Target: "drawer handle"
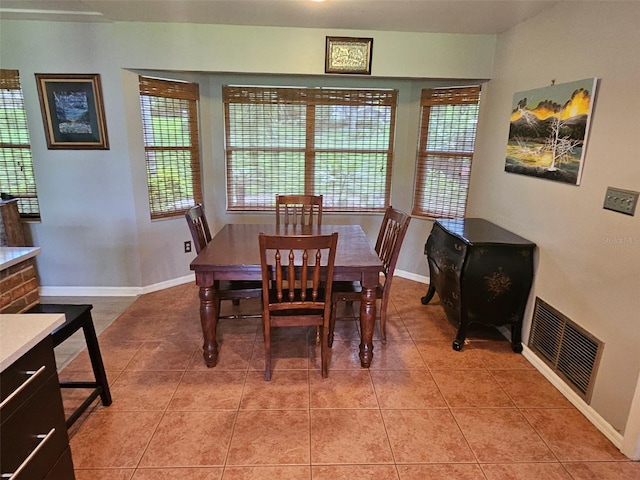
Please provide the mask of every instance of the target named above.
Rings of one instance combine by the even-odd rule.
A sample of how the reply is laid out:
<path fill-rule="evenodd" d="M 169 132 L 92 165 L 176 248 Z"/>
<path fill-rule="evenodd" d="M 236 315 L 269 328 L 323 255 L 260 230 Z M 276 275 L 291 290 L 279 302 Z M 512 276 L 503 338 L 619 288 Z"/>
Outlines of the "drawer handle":
<path fill-rule="evenodd" d="M 459 244 L 455 243 L 454 246 L 455 250 L 460 251 L 464 248 Z"/>
<path fill-rule="evenodd" d="M 17 395 L 23 390 L 32 382 L 42 373 L 46 370 L 46 366 L 42 365 L 37 371 L 26 371 L 25 373 L 31 376 L 16 389 L 4 400 L 0 404 L 0 409 L 4 407 L 8 403 Z"/>
<path fill-rule="evenodd" d="M 55 434 L 56 429 L 52 428 L 47 434 L 38 434 L 37 438 L 42 440 L 38 445 L 27 457 L 14 472 L 10 473 L 3 473 L 0 477 L 3 479 L 10 479 L 18 476 L 22 471 L 44 446 L 47 441 Z"/>

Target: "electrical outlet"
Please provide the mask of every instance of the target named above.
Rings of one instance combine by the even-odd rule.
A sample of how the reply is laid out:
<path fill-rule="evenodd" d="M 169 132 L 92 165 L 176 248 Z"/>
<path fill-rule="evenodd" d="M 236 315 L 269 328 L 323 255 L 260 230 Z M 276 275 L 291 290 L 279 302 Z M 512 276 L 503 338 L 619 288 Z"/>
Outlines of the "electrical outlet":
<path fill-rule="evenodd" d="M 192 250 L 191 241 L 185 241 L 184 244 L 184 252 L 187 253 L 191 252 Z"/>
<path fill-rule="evenodd" d="M 608 186 L 605 198 L 603 208 L 619 212 L 625 214 L 633 216 L 635 212 L 635 208 L 638 202 L 639 193 L 634 191 L 620 189 Z"/>

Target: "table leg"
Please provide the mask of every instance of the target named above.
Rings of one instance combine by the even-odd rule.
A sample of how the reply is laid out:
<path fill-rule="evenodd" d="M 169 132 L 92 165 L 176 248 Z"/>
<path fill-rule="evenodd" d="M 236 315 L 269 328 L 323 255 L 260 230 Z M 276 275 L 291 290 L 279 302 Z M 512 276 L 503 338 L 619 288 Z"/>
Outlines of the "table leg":
<path fill-rule="evenodd" d="M 208 287 L 200 287 L 199 295 L 200 299 L 200 316 L 204 340 L 203 347 L 203 357 L 207 367 L 213 367 L 216 365 L 218 356 L 218 345 L 216 341 L 217 325 L 218 314 L 217 310 L 219 307 L 215 300 L 214 288 L 210 286 Z"/>
<path fill-rule="evenodd" d="M 362 295 L 360 313 L 361 340 L 359 356 L 361 361 L 361 365 L 364 369 L 369 367 L 373 358 L 373 344 L 372 342 L 376 316 L 376 287 L 372 288 L 362 288 Z"/>

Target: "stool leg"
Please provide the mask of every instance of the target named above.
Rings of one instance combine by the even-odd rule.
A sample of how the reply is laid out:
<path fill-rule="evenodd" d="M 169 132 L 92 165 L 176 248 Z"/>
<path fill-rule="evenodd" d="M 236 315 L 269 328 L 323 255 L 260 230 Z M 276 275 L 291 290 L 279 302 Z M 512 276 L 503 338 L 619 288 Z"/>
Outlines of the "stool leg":
<path fill-rule="evenodd" d="M 93 323 L 93 321 L 87 321 L 83 325 L 84 334 L 88 352 L 96 381 L 96 382 L 101 388 L 100 395 L 103 405 L 107 406 L 111 405 L 112 400 L 104 366 L 101 355 L 97 337 Z"/>

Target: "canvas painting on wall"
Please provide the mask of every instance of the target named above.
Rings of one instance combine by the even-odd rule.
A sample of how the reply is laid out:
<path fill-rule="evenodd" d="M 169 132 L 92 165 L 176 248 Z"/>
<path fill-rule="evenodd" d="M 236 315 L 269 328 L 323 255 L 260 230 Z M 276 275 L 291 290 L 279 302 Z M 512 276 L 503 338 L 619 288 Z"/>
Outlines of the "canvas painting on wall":
<path fill-rule="evenodd" d="M 597 78 L 592 78 L 515 93 L 513 100 L 506 156 L 505 171 L 572 184 L 579 185 L 584 162 L 589 127 L 597 82 Z"/>

